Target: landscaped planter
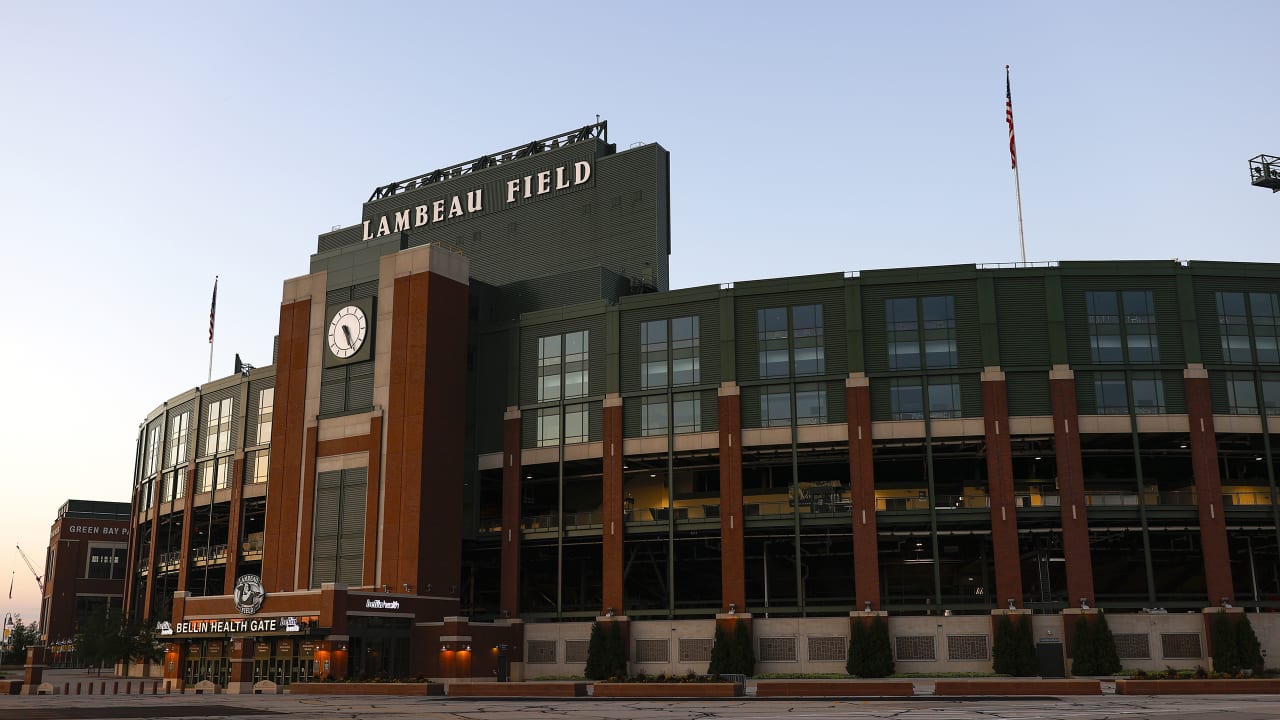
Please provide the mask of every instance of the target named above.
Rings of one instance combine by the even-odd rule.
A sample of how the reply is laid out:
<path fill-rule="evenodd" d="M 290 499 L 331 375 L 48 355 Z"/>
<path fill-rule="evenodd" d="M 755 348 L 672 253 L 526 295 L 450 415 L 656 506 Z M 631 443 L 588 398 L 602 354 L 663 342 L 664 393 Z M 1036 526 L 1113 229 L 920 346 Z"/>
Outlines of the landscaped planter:
<path fill-rule="evenodd" d="M 447 695 L 454 697 L 586 697 L 588 682 L 487 682 L 450 683 L 447 687 Z"/>
<path fill-rule="evenodd" d="M 1121 679 L 1116 681 L 1116 693 L 1121 695 L 1212 694 L 1280 694 L 1280 679 L 1201 679 L 1155 680 Z"/>
<path fill-rule="evenodd" d="M 593 696 L 598 697 L 639 698 L 663 698 L 676 697 L 699 698 L 724 697 L 739 697 L 743 695 L 743 684 L 723 682 L 721 683 L 595 683 L 593 687 Z"/>
<path fill-rule="evenodd" d="M 912 696 L 914 692 L 914 683 L 910 681 L 894 681 L 854 680 L 761 680 L 756 682 L 756 697 L 895 697 Z"/>
<path fill-rule="evenodd" d="M 935 682 L 934 696 L 970 696 L 1005 695 L 1009 696 L 1028 695 L 1102 695 L 1100 680 L 1074 679 L 1050 680 L 1041 679 L 1022 678 L 1018 679 L 973 680 L 950 680 L 940 679 Z"/>
<path fill-rule="evenodd" d="M 445 695 L 445 686 L 440 683 L 362 683 L 327 682 L 323 683 L 295 683 L 287 687 L 286 692 L 295 695 L 366 695 L 407 696 L 434 696 Z"/>

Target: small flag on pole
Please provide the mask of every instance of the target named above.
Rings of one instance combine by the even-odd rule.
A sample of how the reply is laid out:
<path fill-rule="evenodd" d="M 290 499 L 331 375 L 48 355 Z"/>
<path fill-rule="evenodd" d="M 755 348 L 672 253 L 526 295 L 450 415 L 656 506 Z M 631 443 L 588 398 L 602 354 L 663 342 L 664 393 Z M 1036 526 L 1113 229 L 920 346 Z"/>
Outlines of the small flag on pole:
<path fill-rule="evenodd" d="M 212 344 L 214 339 L 214 331 L 216 308 L 217 287 L 218 279 L 215 275 L 215 284 L 213 289 L 209 323 L 209 343 Z"/>
<path fill-rule="evenodd" d="M 11 572 L 11 585 L 9 591 L 9 599 L 12 599 L 13 595 L 14 576 Z M 6 625 L 8 621 L 6 617 Z"/>
<path fill-rule="evenodd" d="M 1016 170 L 1017 167 L 1016 150 L 1011 96 L 1011 86 L 1009 76 L 1009 66 L 1006 64 L 1006 119 L 1009 131 L 1009 147 L 1011 158 L 1011 167 Z"/>

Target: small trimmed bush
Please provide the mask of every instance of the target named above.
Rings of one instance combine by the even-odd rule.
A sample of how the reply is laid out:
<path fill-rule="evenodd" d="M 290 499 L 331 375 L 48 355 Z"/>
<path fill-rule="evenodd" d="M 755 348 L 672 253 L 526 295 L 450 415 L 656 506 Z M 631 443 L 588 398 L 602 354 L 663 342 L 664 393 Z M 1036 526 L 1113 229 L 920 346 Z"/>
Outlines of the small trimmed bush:
<path fill-rule="evenodd" d="M 887 624 L 881 617 L 875 616 L 869 625 L 856 621 L 851 625 L 850 644 L 846 668 L 849 674 L 857 677 L 868 678 L 888 677 L 894 673 L 894 662 Z"/>

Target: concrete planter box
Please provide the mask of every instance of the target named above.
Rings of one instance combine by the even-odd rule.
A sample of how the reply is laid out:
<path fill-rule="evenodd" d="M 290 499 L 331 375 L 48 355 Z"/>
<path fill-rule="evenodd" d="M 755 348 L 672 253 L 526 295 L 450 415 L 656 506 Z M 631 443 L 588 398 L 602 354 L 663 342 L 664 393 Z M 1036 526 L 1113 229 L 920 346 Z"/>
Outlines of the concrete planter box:
<path fill-rule="evenodd" d="M 1101 682 L 1097 680 L 1076 679 L 1050 680 L 1025 678 L 1019 679 L 975 680 L 948 680 L 940 679 L 936 681 L 934 695 L 939 696 L 988 696 L 1051 695 L 1102 695 Z"/>
<path fill-rule="evenodd" d="M 886 681 L 854 680 L 761 680 L 756 682 L 756 697 L 897 697 L 912 696 L 914 692 L 914 684 L 910 681 Z"/>
<path fill-rule="evenodd" d="M 596 683 L 593 687 L 594 697 L 627 698 L 668 698 L 675 697 L 690 698 L 741 697 L 744 693 L 742 683 Z"/>
<path fill-rule="evenodd" d="M 295 683 L 287 687 L 286 693 L 294 695 L 339 695 L 343 696 L 356 695 L 413 696 L 439 696 L 445 694 L 445 685 L 438 683 L 351 683 L 336 682 L 332 683 Z"/>
<path fill-rule="evenodd" d="M 586 697 L 588 682 L 474 682 L 472 683 L 450 683 L 447 687 L 447 695 L 451 697 Z"/>
<path fill-rule="evenodd" d="M 1116 683 L 1116 694 L 1121 695 L 1164 695 L 1168 694 L 1189 695 L 1224 694 L 1280 694 L 1280 680 L 1274 679 L 1204 679 L 1152 680 L 1118 679 Z"/>

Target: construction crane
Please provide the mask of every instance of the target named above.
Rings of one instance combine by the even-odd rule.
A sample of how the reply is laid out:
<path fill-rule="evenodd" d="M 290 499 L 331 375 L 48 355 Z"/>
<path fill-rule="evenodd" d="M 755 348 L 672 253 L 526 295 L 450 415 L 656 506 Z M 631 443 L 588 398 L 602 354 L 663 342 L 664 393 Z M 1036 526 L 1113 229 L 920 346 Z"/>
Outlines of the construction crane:
<path fill-rule="evenodd" d="M 21 547 L 16 545 L 17 550 L 26 564 L 35 579 L 43 597 L 45 586 L 45 580 L 36 570 L 32 563 Z"/>

